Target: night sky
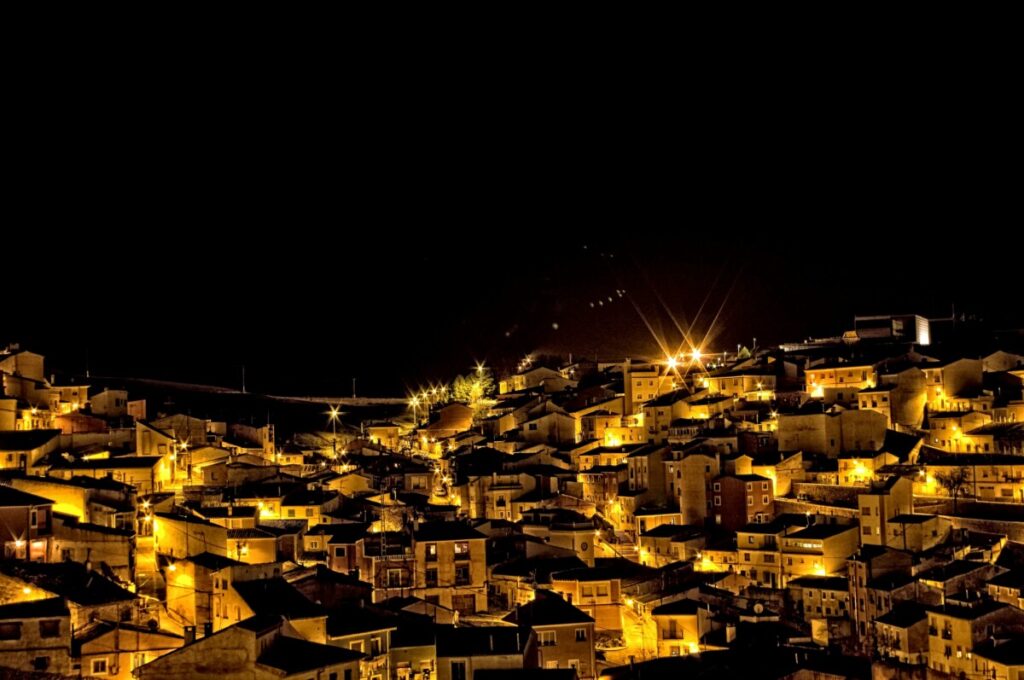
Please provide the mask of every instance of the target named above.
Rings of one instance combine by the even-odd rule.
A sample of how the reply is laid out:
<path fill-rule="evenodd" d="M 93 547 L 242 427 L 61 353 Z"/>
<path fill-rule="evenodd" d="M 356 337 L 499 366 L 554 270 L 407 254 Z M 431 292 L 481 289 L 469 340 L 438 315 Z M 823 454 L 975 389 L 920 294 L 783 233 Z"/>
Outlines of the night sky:
<path fill-rule="evenodd" d="M 193 112 L 156 131 L 148 119 L 107 121 L 97 128 L 58 129 L 18 158 L 20 171 L 8 188 L 13 201 L 1 245 L 7 296 L 0 318 L 0 341 L 15 340 L 49 355 L 56 369 L 107 375 L 137 375 L 238 386 L 244 363 L 250 390 L 291 393 L 348 394 L 355 376 L 360 394 L 392 394 L 471 369 L 476 359 L 499 365 L 529 352 L 573 352 L 604 357 L 660 354 L 651 332 L 679 342 L 671 317 L 692 319 L 707 299 L 697 327 L 702 334 L 720 308 L 712 346 L 722 348 L 835 334 L 851 327 L 853 313 L 949 314 L 951 305 L 1003 325 L 1021 325 L 1019 188 L 999 169 L 998 122 L 950 136 L 946 119 L 896 125 L 879 117 L 837 129 L 835 119 L 746 122 L 741 114 L 706 110 L 702 126 L 675 124 L 666 112 L 644 121 L 548 118 L 538 110 L 512 124 L 485 113 L 470 123 L 437 114 L 409 125 L 397 112 L 363 111 L 360 124 L 328 129 L 325 115 L 236 120 Z M 56 236 L 56 224 L 73 235 Z"/>

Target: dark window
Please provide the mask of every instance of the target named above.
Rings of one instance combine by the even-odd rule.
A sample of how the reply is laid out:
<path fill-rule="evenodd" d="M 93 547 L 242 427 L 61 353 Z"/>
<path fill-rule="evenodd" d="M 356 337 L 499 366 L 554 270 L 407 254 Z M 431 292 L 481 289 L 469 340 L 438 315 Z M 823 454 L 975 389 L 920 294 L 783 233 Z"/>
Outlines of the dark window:
<path fill-rule="evenodd" d="M 470 570 L 468 566 L 458 566 L 456 569 L 456 585 L 468 585 L 471 583 Z"/>
<path fill-rule="evenodd" d="M 48 638 L 59 637 L 60 633 L 60 620 L 45 620 L 39 622 L 40 638 Z"/>
<path fill-rule="evenodd" d="M 0 624 L 0 640 L 17 640 L 21 638 L 21 622 L 5 622 Z"/>
<path fill-rule="evenodd" d="M 438 569 L 427 569 L 425 573 L 425 587 L 438 587 Z"/>
<path fill-rule="evenodd" d="M 344 672 L 344 680 L 353 680 L 352 677 L 352 670 L 350 669 L 345 669 Z"/>
<path fill-rule="evenodd" d="M 451 661 L 451 680 L 467 680 L 466 669 L 466 661 Z"/>

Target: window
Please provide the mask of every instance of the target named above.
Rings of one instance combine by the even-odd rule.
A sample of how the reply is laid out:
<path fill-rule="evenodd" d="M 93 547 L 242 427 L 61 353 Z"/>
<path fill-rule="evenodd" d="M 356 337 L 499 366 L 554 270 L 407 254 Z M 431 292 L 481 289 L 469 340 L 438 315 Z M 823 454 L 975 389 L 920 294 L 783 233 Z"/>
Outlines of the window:
<path fill-rule="evenodd" d="M 768 489 L 768 484 L 767 482 L 763 482 L 762 485 L 762 491 L 767 491 Z"/>
<path fill-rule="evenodd" d="M 862 516 L 870 516 L 871 514 L 871 508 L 869 507 L 862 507 L 861 512 Z"/>
<path fill-rule="evenodd" d="M 375 657 L 380 655 L 381 651 L 381 638 L 377 637 L 371 638 L 371 653 L 370 655 Z"/>
<path fill-rule="evenodd" d="M 594 592 L 593 590 L 593 586 L 583 585 L 581 588 L 581 597 L 593 597 Z"/>
<path fill-rule="evenodd" d="M 608 584 L 598 584 L 597 587 L 597 596 L 602 597 L 606 597 L 609 595 Z"/>
<path fill-rule="evenodd" d="M 767 495 L 763 495 L 762 498 L 762 504 L 765 505 L 769 504 L 769 496 Z"/>
<path fill-rule="evenodd" d="M 5 622 L 0 624 L 0 640 L 19 640 L 21 637 L 21 622 Z"/>
<path fill-rule="evenodd" d="M 752 535 L 748 535 L 748 544 L 753 544 L 754 542 L 754 536 Z"/>
<path fill-rule="evenodd" d="M 92 660 L 91 666 L 92 668 L 91 672 L 93 675 L 102 674 L 108 674 L 107 658 L 102 659 L 96 659 Z"/>
<path fill-rule="evenodd" d="M 713 491 L 716 492 L 721 492 L 721 484 L 717 482 L 713 484 Z"/>
<path fill-rule="evenodd" d="M 45 620 L 39 622 L 39 633 L 41 638 L 51 638 L 60 636 L 60 620 Z"/>
<path fill-rule="evenodd" d="M 743 553 L 743 558 L 745 562 L 750 562 L 751 560 L 751 554 L 749 553 Z"/>
<path fill-rule="evenodd" d="M 575 631 L 575 638 L 576 642 L 583 642 L 587 640 L 587 632 L 585 628 L 577 628 Z"/>
<path fill-rule="evenodd" d="M 30 526 L 34 528 L 37 526 L 38 517 L 36 509 L 30 512 Z"/>
<path fill-rule="evenodd" d="M 469 566 L 457 566 L 455 573 L 455 585 L 471 585 L 471 578 Z"/>
<path fill-rule="evenodd" d="M 334 557 L 346 557 L 346 548 L 342 546 L 334 546 Z"/>
<path fill-rule="evenodd" d="M 290 518 L 294 518 L 296 517 L 296 513 L 294 508 L 291 508 L 287 510 L 287 517 Z"/>
<path fill-rule="evenodd" d="M 430 568 L 425 571 L 425 587 L 429 588 L 438 586 L 438 570 L 435 568 Z"/>
<path fill-rule="evenodd" d="M 528 429 L 531 431 L 535 431 L 539 428 L 538 427 L 537 423 L 530 423 Z"/>
<path fill-rule="evenodd" d="M 402 569 L 387 569 L 387 587 L 401 587 L 403 584 L 402 573 Z"/>
<path fill-rule="evenodd" d="M 358 641 L 354 641 L 350 643 L 350 650 L 362 653 L 364 649 L 364 644 L 362 640 Z"/>
<path fill-rule="evenodd" d="M 748 496 L 747 499 L 747 505 L 749 506 L 753 506 L 754 502 L 754 500 L 752 496 Z"/>
<path fill-rule="evenodd" d="M 345 669 L 344 672 L 344 680 L 353 680 L 352 674 L 352 670 L 350 669 Z"/>
<path fill-rule="evenodd" d="M 555 631 L 543 631 L 538 633 L 538 642 L 540 646 L 545 647 L 555 646 L 556 642 Z"/>
<path fill-rule="evenodd" d="M 426 543 L 425 546 L 425 553 L 427 561 L 437 561 L 437 543 Z"/>
<path fill-rule="evenodd" d="M 717 506 L 721 506 L 722 504 L 722 500 L 720 496 L 715 496 L 714 499 L 714 505 Z"/>
<path fill-rule="evenodd" d="M 454 550 L 456 559 L 468 559 L 470 551 L 469 545 L 470 545 L 468 541 L 460 541 L 455 543 L 455 550 Z"/>

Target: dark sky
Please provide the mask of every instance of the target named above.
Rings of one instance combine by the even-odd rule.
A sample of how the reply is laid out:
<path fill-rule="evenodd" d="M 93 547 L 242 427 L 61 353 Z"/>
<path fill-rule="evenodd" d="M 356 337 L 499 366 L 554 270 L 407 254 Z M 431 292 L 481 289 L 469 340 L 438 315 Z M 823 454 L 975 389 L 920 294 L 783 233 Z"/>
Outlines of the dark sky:
<path fill-rule="evenodd" d="M 944 110 L 889 100 L 884 105 L 820 103 L 817 109 L 780 108 L 777 101 L 727 108 L 695 102 L 687 114 L 645 101 L 612 110 L 503 102 L 492 97 L 471 109 L 409 102 L 397 107 L 358 105 L 344 115 L 304 101 L 257 110 L 219 103 L 143 105 L 115 116 L 105 109 L 71 117 L 55 111 L 25 111 L 28 133 L 17 143 L 1 249 L 7 294 L 0 320 L 0 340 L 16 340 L 50 354 L 59 368 L 110 375 L 139 375 L 237 385 L 244 363 L 252 390 L 346 394 L 355 375 L 361 392 L 392 392 L 534 350 L 621 356 L 659 352 L 638 310 L 659 335 L 675 333 L 665 310 L 692 319 L 705 299 L 704 324 L 719 310 L 715 344 L 728 346 L 840 333 L 857 313 L 913 312 L 946 316 L 951 306 L 1008 324 L 1020 323 L 1021 239 L 1018 181 L 1005 164 L 1021 155 L 998 103 L 976 100 L 974 107 Z"/>

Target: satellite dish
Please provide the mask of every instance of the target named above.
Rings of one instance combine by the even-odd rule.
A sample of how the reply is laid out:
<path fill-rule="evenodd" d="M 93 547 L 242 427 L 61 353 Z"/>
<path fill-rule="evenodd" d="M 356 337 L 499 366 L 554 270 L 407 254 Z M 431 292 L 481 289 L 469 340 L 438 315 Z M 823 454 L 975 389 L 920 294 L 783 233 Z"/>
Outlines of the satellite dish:
<path fill-rule="evenodd" d="M 753 606 L 753 610 L 755 614 L 762 614 L 764 611 L 764 605 L 760 603 L 755 603 Z"/>

